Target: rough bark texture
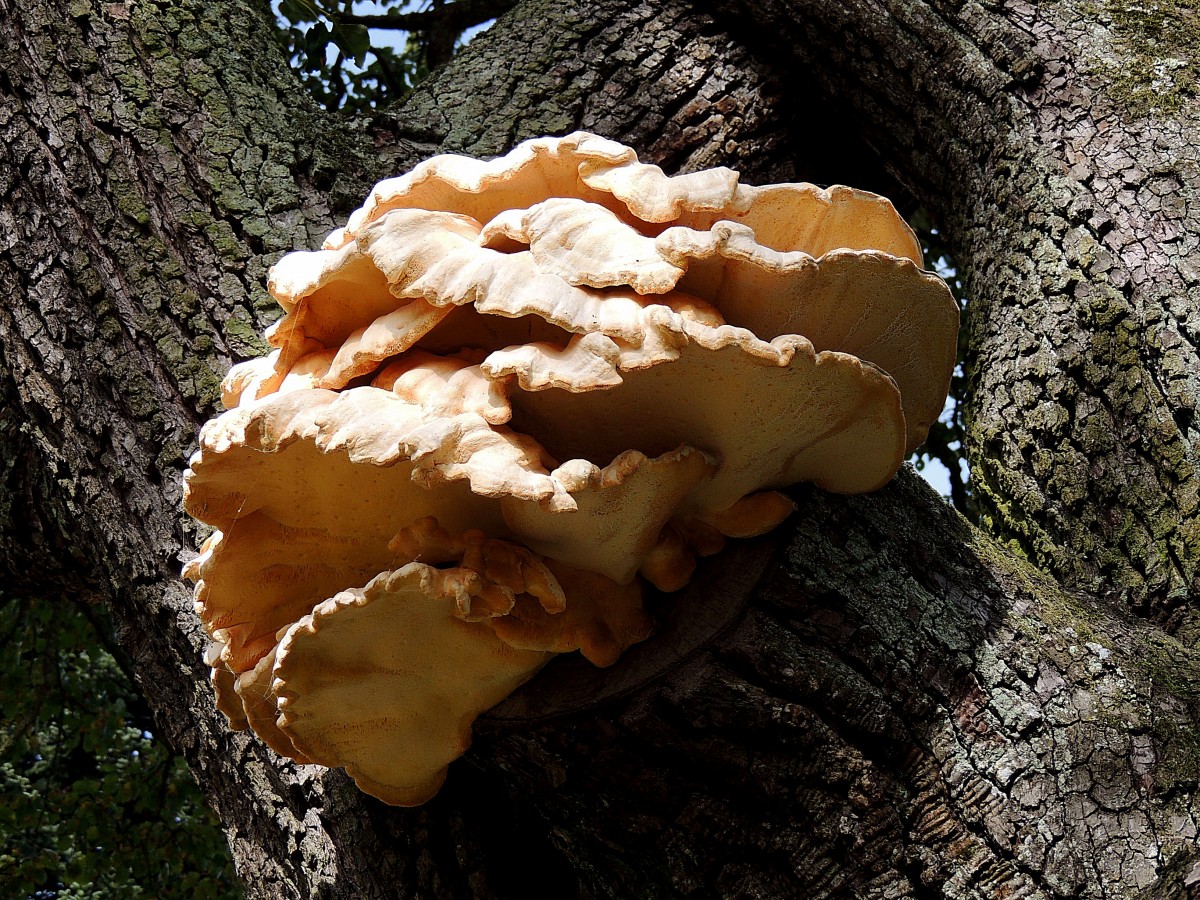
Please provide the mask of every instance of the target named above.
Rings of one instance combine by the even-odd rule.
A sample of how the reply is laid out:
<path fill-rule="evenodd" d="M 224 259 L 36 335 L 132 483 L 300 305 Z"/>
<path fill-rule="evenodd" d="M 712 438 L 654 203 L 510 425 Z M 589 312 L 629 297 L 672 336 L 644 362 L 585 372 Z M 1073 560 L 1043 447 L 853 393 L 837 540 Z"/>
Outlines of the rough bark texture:
<path fill-rule="evenodd" d="M 1106 64 L 1130 51 L 1110 5 L 760 1 L 705 15 L 683 2 L 524 2 L 396 113 L 353 125 L 319 114 L 298 92 L 271 39 L 265 7 L 228 0 L 115 3 L 74 0 L 0 0 L 0 530 L 0 560 L 8 588 L 46 599 L 81 593 L 110 603 L 164 733 L 184 752 L 227 828 L 240 872 L 253 896 L 524 897 L 535 880 L 557 897 L 1184 897 L 1199 881 L 1200 657 L 1195 650 L 1200 524 L 1196 493 L 1199 302 L 1198 114 L 1188 98 L 1149 118 L 1098 86 Z M 358 793 L 343 774 L 289 766 L 215 714 L 199 658 L 200 634 L 177 569 L 198 536 L 178 512 L 180 474 L 227 364 L 262 349 L 254 333 L 275 314 L 263 290 L 266 268 L 286 248 L 313 246 L 373 181 L 440 149 L 493 154 L 528 136 L 580 127 L 624 140 L 670 170 L 731 164 L 753 182 L 805 177 L 885 189 L 898 182 L 937 216 L 968 275 L 971 306 L 971 458 L 1001 544 L 963 522 L 908 472 L 879 494 L 851 499 L 798 490 L 801 511 L 777 540 L 722 559 L 688 596 L 661 602 L 662 635 L 613 670 L 581 674 L 564 660 L 478 726 L 475 744 L 436 799 L 418 810 L 389 809 Z"/>
<path fill-rule="evenodd" d="M 1067 584 L 1102 593 L 1171 628 L 1196 629 L 1194 600 L 1200 587 L 1200 503 L 1197 499 L 1200 294 L 1196 252 L 1200 244 L 1200 106 L 1185 97 L 1160 96 L 1159 106 L 1179 109 L 1173 116 L 1139 114 L 1128 95 L 1114 90 L 1114 71 L 1143 65 L 1119 27 L 1123 3 L 832 3 L 767 0 L 752 5 L 746 37 L 821 78 L 822 88 L 940 222 L 964 269 L 971 306 L 970 458 L 993 528 Z M 1191 54 L 1195 34 L 1171 34 L 1152 51 L 1158 59 Z"/>

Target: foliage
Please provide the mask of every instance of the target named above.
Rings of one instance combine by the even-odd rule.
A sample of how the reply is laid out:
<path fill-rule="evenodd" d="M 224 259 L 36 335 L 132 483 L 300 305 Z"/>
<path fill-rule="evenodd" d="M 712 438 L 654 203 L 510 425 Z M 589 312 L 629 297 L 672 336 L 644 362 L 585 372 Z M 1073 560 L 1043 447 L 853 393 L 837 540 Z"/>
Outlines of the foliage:
<path fill-rule="evenodd" d="M 154 735 L 150 713 L 127 671 L 119 664 L 111 630 L 103 611 L 80 600 L 37 601 L 0 596 L 0 686 L 0 796 L 0 896 L 16 898 L 193 898 L 215 900 L 240 896 L 224 837 L 205 805 L 182 760 Z"/>
<path fill-rule="evenodd" d="M 433 69 L 445 63 L 462 43 L 465 32 L 490 20 L 514 5 L 516 0 L 377 0 L 372 5 L 383 10 L 378 13 L 357 13 L 357 0 L 277 0 L 280 38 L 298 76 L 315 98 L 327 109 L 361 113 L 402 99 Z"/>
<path fill-rule="evenodd" d="M 337 13 L 351 11 L 352 0 L 343 0 L 333 12 L 311 0 L 283 0 L 279 4 L 280 38 L 299 78 L 319 103 L 330 110 L 344 109 L 349 112 L 362 112 L 406 96 L 416 84 L 428 74 L 419 43 L 409 34 L 402 50 L 378 43 L 373 46 L 368 26 L 342 21 Z"/>

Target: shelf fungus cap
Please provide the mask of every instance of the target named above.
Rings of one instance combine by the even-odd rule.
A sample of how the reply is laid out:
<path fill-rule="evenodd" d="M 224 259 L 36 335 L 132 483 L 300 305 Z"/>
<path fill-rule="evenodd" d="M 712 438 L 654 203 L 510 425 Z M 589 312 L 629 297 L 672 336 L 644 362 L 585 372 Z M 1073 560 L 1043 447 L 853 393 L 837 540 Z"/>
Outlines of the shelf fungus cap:
<path fill-rule="evenodd" d="M 746 189 L 738 184 L 737 173 L 725 167 L 668 177 L 659 167 L 638 162 L 635 151 L 611 140 L 581 131 L 557 138 L 536 138 L 523 142 L 506 155 L 485 161 L 457 155 L 440 155 L 420 163 L 410 173 L 377 183 L 363 207 L 351 215 L 347 227 L 331 233 L 324 246 L 336 249 L 361 231 L 362 226 L 395 209 L 424 209 L 460 213 L 485 223 L 508 209 L 525 209 L 553 197 L 573 197 L 604 205 L 621 215 L 649 223 L 669 222 L 681 214 L 715 212 L 739 207 Z"/>
<path fill-rule="evenodd" d="M 806 338 L 786 334 L 766 343 L 743 328 L 686 323 L 687 342 L 670 359 L 624 368 L 620 351 L 607 357 L 616 384 L 603 390 L 510 389 L 514 428 L 539 436 L 551 457 L 597 461 L 614 459 L 631 446 L 655 457 L 682 443 L 705 452 L 717 463 L 713 473 L 680 498 L 674 516 L 703 518 L 717 515 L 750 494 L 807 480 L 833 492 L 854 493 L 877 489 L 891 479 L 904 458 L 905 421 L 896 382 L 880 368 L 845 352 L 816 351 Z M 532 361 L 543 383 L 555 383 L 585 368 L 572 360 L 556 369 L 557 360 L 542 354 Z M 581 354 L 587 350 L 581 341 L 574 348 Z"/>
<path fill-rule="evenodd" d="M 445 780 L 448 765 L 470 746 L 470 724 L 479 713 L 500 702 L 548 661 L 550 653 L 511 647 L 484 623 L 458 619 L 441 583 L 446 577 L 439 569 L 413 562 L 400 569 L 379 574 L 362 589 L 347 590 L 322 603 L 285 632 L 273 670 L 272 692 L 278 699 L 278 728 L 302 754 L 321 765 L 345 768 L 361 789 L 393 805 L 414 806 L 429 800 Z"/>
<path fill-rule="evenodd" d="M 906 421 L 905 453 L 923 443 L 930 427 L 941 413 L 956 358 L 959 309 L 945 283 L 933 273 L 923 272 L 910 258 L 871 250 L 832 249 L 815 258 L 804 251 L 781 252 L 760 244 L 754 231 L 742 224 L 721 221 L 704 232 L 676 226 L 660 234 L 655 243 L 661 255 L 687 270 L 680 287 L 708 299 L 730 324 L 744 327 L 766 341 L 787 334 L 803 335 L 818 351 L 835 351 L 855 356 L 884 370 L 897 384 Z"/>
<path fill-rule="evenodd" d="M 480 239 L 484 246 L 511 244 L 516 248 L 527 246 L 539 270 L 562 278 L 571 284 L 601 288 L 626 285 L 641 295 L 665 293 L 675 287 L 685 269 L 659 255 L 654 239 L 640 233 L 605 207 L 574 198 L 551 198 L 524 210 L 508 210 L 498 215 L 483 228 Z"/>

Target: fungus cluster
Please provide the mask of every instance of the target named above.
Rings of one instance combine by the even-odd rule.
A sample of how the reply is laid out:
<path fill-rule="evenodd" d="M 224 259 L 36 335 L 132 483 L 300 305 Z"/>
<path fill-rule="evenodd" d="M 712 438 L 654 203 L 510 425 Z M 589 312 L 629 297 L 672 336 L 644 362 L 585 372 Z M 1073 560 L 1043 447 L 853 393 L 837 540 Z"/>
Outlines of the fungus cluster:
<path fill-rule="evenodd" d="M 728 168 L 668 177 L 610 139 L 580 133 L 529 141 L 491 162 L 441 155 L 375 187 L 364 206 L 316 252 L 292 252 L 272 268 L 269 289 L 286 313 L 266 334 L 275 352 L 233 367 L 222 386 L 226 413 L 205 425 L 185 479 L 187 512 L 216 528 L 186 569 L 211 646 L 208 658 L 219 705 L 236 728 L 249 727 L 276 751 L 299 762 L 344 767 L 362 789 L 392 804 L 416 805 L 432 797 L 469 741 L 471 721 L 533 675 L 552 655 L 576 650 L 601 667 L 651 632 L 642 586 L 674 591 L 689 581 L 697 557 L 719 552 L 727 538 L 758 535 L 780 524 L 794 506 L 778 489 L 805 480 L 835 492 L 863 492 L 885 485 L 941 412 L 954 360 L 958 313 L 945 284 L 922 269 L 919 244 L 887 200 L 862 191 L 797 184 L 748 187 Z"/>

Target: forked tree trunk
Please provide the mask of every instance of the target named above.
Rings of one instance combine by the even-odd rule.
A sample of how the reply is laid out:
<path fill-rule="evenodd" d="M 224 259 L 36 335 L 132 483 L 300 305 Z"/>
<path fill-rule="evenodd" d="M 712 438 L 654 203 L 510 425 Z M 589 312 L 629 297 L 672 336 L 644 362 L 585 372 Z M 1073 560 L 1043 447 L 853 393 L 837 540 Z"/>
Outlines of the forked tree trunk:
<path fill-rule="evenodd" d="M 272 41 L 266 5 L 232 1 L 0 0 L 0 556 L 6 589 L 55 603 L 78 595 L 109 602 L 164 734 L 184 753 L 227 829 L 241 875 L 255 897 L 514 897 L 536 882 L 557 897 L 1182 897 L 1200 881 L 1197 609 L 1200 280 L 1200 126 L 1189 92 L 1159 100 L 1169 112 L 1145 117 L 1129 17 L 1111 3 L 730 2 L 712 19 L 683 2 L 528 0 L 394 114 L 355 124 L 319 113 L 301 94 Z M 254 333 L 274 315 L 263 288 L 266 268 L 286 249 L 308 247 L 363 197 L 370 182 L 442 149 L 494 155 L 525 137 L 583 127 L 625 141 L 670 170 L 729 164 L 753 182 L 803 177 L 898 185 L 935 214 L 966 272 L 970 297 L 970 453 L 994 537 L 969 526 L 909 472 L 875 495 L 844 499 L 798 488 L 800 511 L 778 535 L 719 556 L 683 595 L 659 603 L 660 634 L 602 673 L 561 659 L 477 726 L 475 743 L 435 800 L 416 810 L 391 809 L 358 792 L 343 774 L 288 765 L 215 713 L 200 660 L 201 634 L 178 570 L 197 533 L 179 512 L 181 472 L 228 363 L 262 349 Z"/>

